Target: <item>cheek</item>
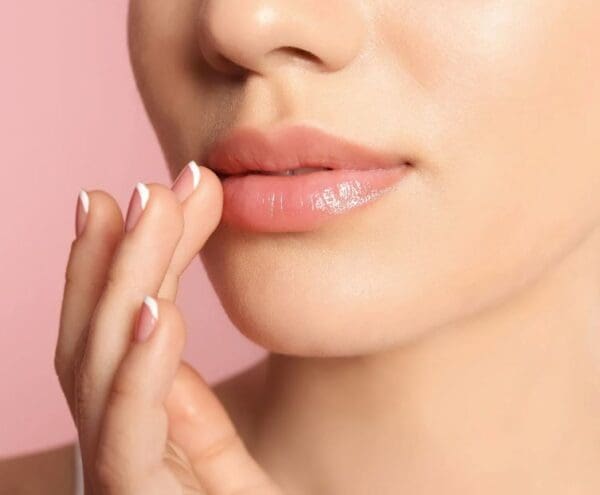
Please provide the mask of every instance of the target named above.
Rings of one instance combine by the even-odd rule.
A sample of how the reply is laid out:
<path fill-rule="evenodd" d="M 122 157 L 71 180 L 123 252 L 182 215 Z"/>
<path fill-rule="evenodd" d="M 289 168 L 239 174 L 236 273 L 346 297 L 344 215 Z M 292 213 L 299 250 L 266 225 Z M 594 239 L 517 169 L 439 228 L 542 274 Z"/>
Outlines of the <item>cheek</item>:
<path fill-rule="evenodd" d="M 446 199 L 456 201 L 463 197 L 464 209 L 478 209 L 483 220 L 498 221 L 496 236 L 501 236 L 505 244 L 527 249 L 540 238 L 559 241 L 555 249 L 561 249 L 596 225 L 600 216 L 600 205 L 594 198 L 600 184 L 600 148 L 595 131 L 600 128 L 600 58 L 593 50 L 599 38 L 600 6 L 590 1 L 521 1 L 491 3 L 473 18 L 465 17 L 467 23 L 446 45 L 447 56 L 439 67 L 439 83 L 432 92 L 439 108 L 443 125 L 438 136 L 440 180 L 448 186 Z"/>
<path fill-rule="evenodd" d="M 418 37 L 417 49 L 434 54 L 417 72 L 435 102 L 440 124 L 436 127 L 429 171 L 434 179 L 432 195 L 441 218 L 435 229 L 435 242 L 444 247 L 445 254 L 432 255 L 433 262 L 440 261 L 439 273 L 447 273 L 453 261 L 463 296 L 474 292 L 491 298 L 490 288 L 507 293 L 519 284 L 536 277 L 544 269 L 572 250 L 600 224 L 600 203 L 596 199 L 600 181 L 600 146 L 597 134 L 600 127 L 600 58 L 594 49 L 599 40 L 600 4 L 590 1 L 515 1 L 488 2 L 476 8 L 466 2 L 452 15 L 423 18 L 422 33 L 437 33 L 428 39 Z"/>
<path fill-rule="evenodd" d="M 449 2 L 435 15 L 428 6 L 428 15 L 420 17 L 419 34 L 414 37 L 413 59 L 423 60 L 415 73 L 434 102 L 437 117 L 432 152 L 429 156 L 430 171 L 444 188 L 439 200 L 464 209 L 475 208 L 490 217 L 513 212 L 519 215 L 513 221 L 531 228 L 533 232 L 549 224 L 558 225 L 566 220 L 587 223 L 599 216 L 599 206 L 592 196 L 600 184 L 600 148 L 596 134 L 600 124 L 600 57 L 594 49 L 599 40 L 600 5 L 593 1 L 499 0 L 479 2 Z M 422 58 L 425 52 L 432 56 Z"/>
<path fill-rule="evenodd" d="M 420 2 L 408 11 L 389 13 L 387 23 L 380 27 L 387 34 L 387 43 L 395 46 L 397 63 L 402 65 L 419 84 L 433 109 L 429 113 L 437 117 L 429 125 L 427 159 L 437 172 L 453 174 L 472 167 L 492 169 L 497 156 L 503 168 L 512 167 L 525 174 L 523 160 L 528 160 L 535 167 L 564 169 L 565 158 L 570 163 L 581 151 L 589 160 L 598 157 L 597 132 L 600 115 L 600 56 L 596 50 L 599 40 L 600 4 L 594 0 L 456 0 L 448 2 Z M 455 163 L 450 159 L 455 157 L 464 163 Z"/>
<path fill-rule="evenodd" d="M 483 180 L 489 174 L 489 186 L 494 181 L 519 186 L 514 192 L 544 188 L 548 194 L 559 189 L 563 195 L 597 187 L 600 176 L 595 165 L 599 157 L 597 131 L 600 120 L 600 57 L 594 49 L 599 40 L 600 5 L 587 1 L 501 1 L 497 0 L 458 18 L 445 18 L 443 24 L 428 27 L 437 34 L 427 46 L 433 55 L 427 68 L 431 77 L 425 80 L 437 110 L 439 124 L 434 137 L 434 167 L 439 164 L 439 174 L 448 174 L 448 180 L 463 177 L 470 180 L 470 173 Z"/>

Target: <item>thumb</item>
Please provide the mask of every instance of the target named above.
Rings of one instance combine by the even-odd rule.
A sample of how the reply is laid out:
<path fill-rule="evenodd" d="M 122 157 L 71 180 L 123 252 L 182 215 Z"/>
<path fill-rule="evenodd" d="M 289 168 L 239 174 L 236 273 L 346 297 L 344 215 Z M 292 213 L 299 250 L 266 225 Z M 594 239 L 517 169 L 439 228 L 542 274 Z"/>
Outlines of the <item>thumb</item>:
<path fill-rule="evenodd" d="M 181 363 L 166 403 L 166 407 L 169 420 L 169 438 L 183 450 L 201 485 L 209 493 L 217 495 L 236 493 L 243 493 L 249 495 L 281 495 L 281 491 L 258 464 L 250 455 L 223 406 L 203 378 L 189 365 Z"/>

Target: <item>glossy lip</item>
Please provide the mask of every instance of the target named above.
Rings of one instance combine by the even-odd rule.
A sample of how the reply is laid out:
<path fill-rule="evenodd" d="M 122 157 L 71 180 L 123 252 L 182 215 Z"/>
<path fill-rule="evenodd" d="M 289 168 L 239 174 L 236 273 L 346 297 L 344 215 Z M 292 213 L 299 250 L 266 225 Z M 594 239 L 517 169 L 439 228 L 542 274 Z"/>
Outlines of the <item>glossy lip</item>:
<path fill-rule="evenodd" d="M 245 230 L 260 232 L 296 232 L 313 230 L 339 215 L 372 202 L 394 188 L 413 162 L 389 154 L 381 153 L 357 144 L 338 138 L 312 127 L 297 125 L 277 128 L 267 133 L 256 128 L 239 127 L 215 142 L 208 152 L 205 162 L 221 179 L 224 193 L 223 222 Z M 328 169 L 300 175 L 274 175 L 263 172 L 275 172 L 304 167 L 324 167 Z"/>

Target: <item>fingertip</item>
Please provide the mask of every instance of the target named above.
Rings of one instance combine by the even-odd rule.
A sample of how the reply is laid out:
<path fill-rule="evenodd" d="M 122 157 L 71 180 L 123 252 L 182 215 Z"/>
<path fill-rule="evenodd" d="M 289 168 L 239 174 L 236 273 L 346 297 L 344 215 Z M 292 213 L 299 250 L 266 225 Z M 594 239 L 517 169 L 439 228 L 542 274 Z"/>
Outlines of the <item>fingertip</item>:
<path fill-rule="evenodd" d="M 163 184 L 153 182 L 151 183 L 145 183 L 146 188 L 151 198 L 157 198 L 163 205 L 176 210 L 181 211 L 181 205 L 176 195 L 170 188 Z"/>
<path fill-rule="evenodd" d="M 147 341 L 153 333 L 159 318 L 158 302 L 151 296 L 145 296 L 136 324 L 136 328 L 134 334 L 134 340 L 140 343 Z"/>
<path fill-rule="evenodd" d="M 163 233 L 173 235 L 175 242 L 182 237 L 184 228 L 184 223 L 182 206 L 174 192 L 169 188 L 162 184 L 156 183 L 144 183 L 144 193 L 145 201 L 143 218 L 152 218 L 155 225 L 162 229 Z"/>
<path fill-rule="evenodd" d="M 99 282 L 108 266 L 115 249 L 122 237 L 123 231 L 123 218 L 117 201 L 109 194 L 100 190 L 82 190 L 78 193 L 76 222 L 79 235 L 72 241 L 65 275 L 67 279 L 80 279 L 87 284 Z"/>
<path fill-rule="evenodd" d="M 86 191 L 83 189 L 79 192 L 76 210 L 76 220 L 75 224 L 76 228 L 76 237 L 79 238 L 83 234 L 87 220 L 87 218 L 89 211 L 89 196 Z"/>
<path fill-rule="evenodd" d="M 136 397 L 148 403 L 159 405 L 163 404 L 170 389 L 180 361 L 184 346 L 185 334 L 183 326 L 183 321 L 175 305 L 167 301 L 158 299 L 151 296 L 146 296 L 140 306 L 139 312 L 132 332 L 131 345 L 122 362 L 113 382 L 113 391 L 117 391 L 124 395 Z"/>
<path fill-rule="evenodd" d="M 198 188 L 191 193 L 181 205 L 183 214 L 182 218 L 185 228 L 171 263 L 171 273 L 175 275 L 176 280 L 183 273 L 189 264 L 202 249 L 210 235 L 214 232 L 221 220 L 223 207 L 223 193 L 221 181 L 212 170 L 199 165 L 201 178 Z M 162 289 L 161 294 L 171 295 L 175 293 L 170 286 L 167 290 Z"/>
<path fill-rule="evenodd" d="M 151 339 L 156 341 L 155 345 L 159 356 L 174 355 L 179 359 L 185 343 L 185 323 L 178 307 L 172 302 L 168 300 L 157 298 L 147 295 L 142 302 L 136 325 L 134 332 L 134 340 L 139 343 L 143 343 Z"/>
<path fill-rule="evenodd" d="M 144 304 L 148 309 L 153 319 L 158 320 L 158 305 L 157 300 L 150 296 L 146 296 L 144 299 Z"/>
<path fill-rule="evenodd" d="M 180 202 L 183 203 L 199 186 L 202 175 L 201 169 L 193 159 L 182 169 L 170 188 L 175 194 Z"/>
<path fill-rule="evenodd" d="M 221 180 L 212 169 L 210 169 L 204 166 L 199 166 L 202 178 L 202 183 L 199 189 L 202 193 L 203 197 L 203 201 L 209 203 L 217 216 L 220 217 L 222 212 L 223 198 L 223 188 Z"/>
<path fill-rule="evenodd" d="M 83 231 L 82 236 L 91 237 L 100 235 L 105 239 L 107 235 L 109 238 L 120 237 L 122 233 L 124 222 L 122 213 L 118 203 L 114 197 L 108 193 L 102 190 L 88 190 L 82 189 L 79 194 L 79 203 L 87 206 L 85 229 Z"/>

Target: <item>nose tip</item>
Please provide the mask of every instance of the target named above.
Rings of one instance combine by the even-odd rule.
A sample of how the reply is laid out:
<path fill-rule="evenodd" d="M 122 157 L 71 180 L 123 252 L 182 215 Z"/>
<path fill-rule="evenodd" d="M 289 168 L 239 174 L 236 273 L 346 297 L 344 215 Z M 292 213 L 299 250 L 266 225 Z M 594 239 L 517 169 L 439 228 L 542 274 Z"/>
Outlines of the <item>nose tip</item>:
<path fill-rule="evenodd" d="M 336 71 L 348 65 L 360 50 L 364 35 L 364 21 L 358 8 L 351 2 L 343 0 L 207 0 L 202 4 L 199 14 L 199 36 L 200 50 L 210 65 L 220 71 L 235 73 L 250 71 L 265 74 L 282 64 L 301 59 L 310 63 L 321 71 Z"/>

